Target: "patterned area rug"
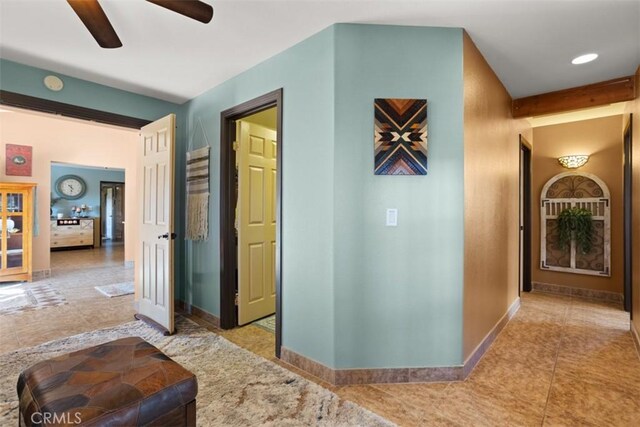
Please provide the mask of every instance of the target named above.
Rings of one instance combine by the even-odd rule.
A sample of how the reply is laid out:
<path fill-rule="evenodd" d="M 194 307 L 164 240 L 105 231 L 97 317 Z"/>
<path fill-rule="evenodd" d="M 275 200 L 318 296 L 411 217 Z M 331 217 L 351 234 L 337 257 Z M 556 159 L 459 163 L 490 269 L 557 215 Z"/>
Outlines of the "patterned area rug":
<path fill-rule="evenodd" d="M 127 336 L 139 336 L 156 346 L 171 358 L 196 374 L 198 382 L 197 411 L 198 426 L 252 426 L 256 425 L 303 426 L 393 426 L 388 421 L 351 402 L 343 400 L 333 393 L 267 360 L 253 354 L 184 318 L 179 318 L 176 325 L 178 332 L 175 336 L 165 336 L 141 322 L 131 322 L 115 327 L 87 333 L 0 355 L 0 426 L 18 425 L 18 400 L 15 386 L 20 372 L 34 363 L 59 355 Z"/>
<path fill-rule="evenodd" d="M 19 283 L 21 284 L 7 285 L 0 286 L 0 314 L 4 315 L 11 314 L 16 314 L 24 311 L 35 310 L 67 304 L 66 298 L 49 284 L 33 284 Z"/>
<path fill-rule="evenodd" d="M 134 282 L 124 282 L 126 283 L 111 284 L 113 285 L 97 286 L 95 288 L 96 290 L 109 298 L 114 297 L 126 295 L 134 293 Z"/>
<path fill-rule="evenodd" d="M 275 313 L 274 315 L 263 318 L 256 321 L 252 323 L 252 324 L 261 328 L 275 334 L 276 330 L 276 324 Z"/>

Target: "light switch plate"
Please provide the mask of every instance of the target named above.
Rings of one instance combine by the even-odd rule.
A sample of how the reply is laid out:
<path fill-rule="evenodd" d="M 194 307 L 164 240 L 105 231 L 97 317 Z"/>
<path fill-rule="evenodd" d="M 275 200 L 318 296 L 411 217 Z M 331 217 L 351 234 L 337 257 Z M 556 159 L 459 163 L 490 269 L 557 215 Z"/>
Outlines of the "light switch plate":
<path fill-rule="evenodd" d="M 386 226 L 397 226 L 398 220 L 398 210 L 394 208 L 395 209 L 387 209 L 386 216 Z"/>

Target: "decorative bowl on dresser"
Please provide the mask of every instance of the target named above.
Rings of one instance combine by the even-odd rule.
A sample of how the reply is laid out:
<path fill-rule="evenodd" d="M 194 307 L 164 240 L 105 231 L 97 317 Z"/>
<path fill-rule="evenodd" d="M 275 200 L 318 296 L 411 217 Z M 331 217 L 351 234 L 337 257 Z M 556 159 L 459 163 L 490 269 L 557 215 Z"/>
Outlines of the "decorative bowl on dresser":
<path fill-rule="evenodd" d="M 50 222 L 50 245 L 51 249 L 66 248 L 85 248 L 94 246 L 94 218 L 63 218 L 61 219 L 52 219 Z"/>

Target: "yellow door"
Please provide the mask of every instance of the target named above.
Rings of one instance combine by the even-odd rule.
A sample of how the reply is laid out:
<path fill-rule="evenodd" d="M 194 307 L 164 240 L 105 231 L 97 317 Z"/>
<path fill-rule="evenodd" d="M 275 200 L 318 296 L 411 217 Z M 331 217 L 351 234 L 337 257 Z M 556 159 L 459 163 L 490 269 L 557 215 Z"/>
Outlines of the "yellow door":
<path fill-rule="evenodd" d="M 275 262 L 276 190 L 276 132 L 260 126 L 240 121 L 237 133 L 239 142 L 238 157 L 238 202 L 237 213 L 238 235 L 238 323 L 242 325 L 271 314 L 275 312 Z"/>
<path fill-rule="evenodd" d="M 173 236 L 173 192 L 175 115 L 171 114 L 142 128 L 138 159 L 139 211 L 136 265 L 136 298 L 138 317 L 144 320 L 150 319 L 173 333 L 174 329 Z"/>

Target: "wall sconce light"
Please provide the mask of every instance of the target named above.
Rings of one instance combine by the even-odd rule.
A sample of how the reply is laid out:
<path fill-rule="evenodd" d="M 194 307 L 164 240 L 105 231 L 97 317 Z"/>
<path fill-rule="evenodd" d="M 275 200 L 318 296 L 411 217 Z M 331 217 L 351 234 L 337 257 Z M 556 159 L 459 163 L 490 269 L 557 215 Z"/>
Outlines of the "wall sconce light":
<path fill-rule="evenodd" d="M 589 155 L 570 155 L 566 156 L 558 157 L 558 161 L 563 167 L 571 169 L 579 168 L 587 163 L 589 159 Z"/>

